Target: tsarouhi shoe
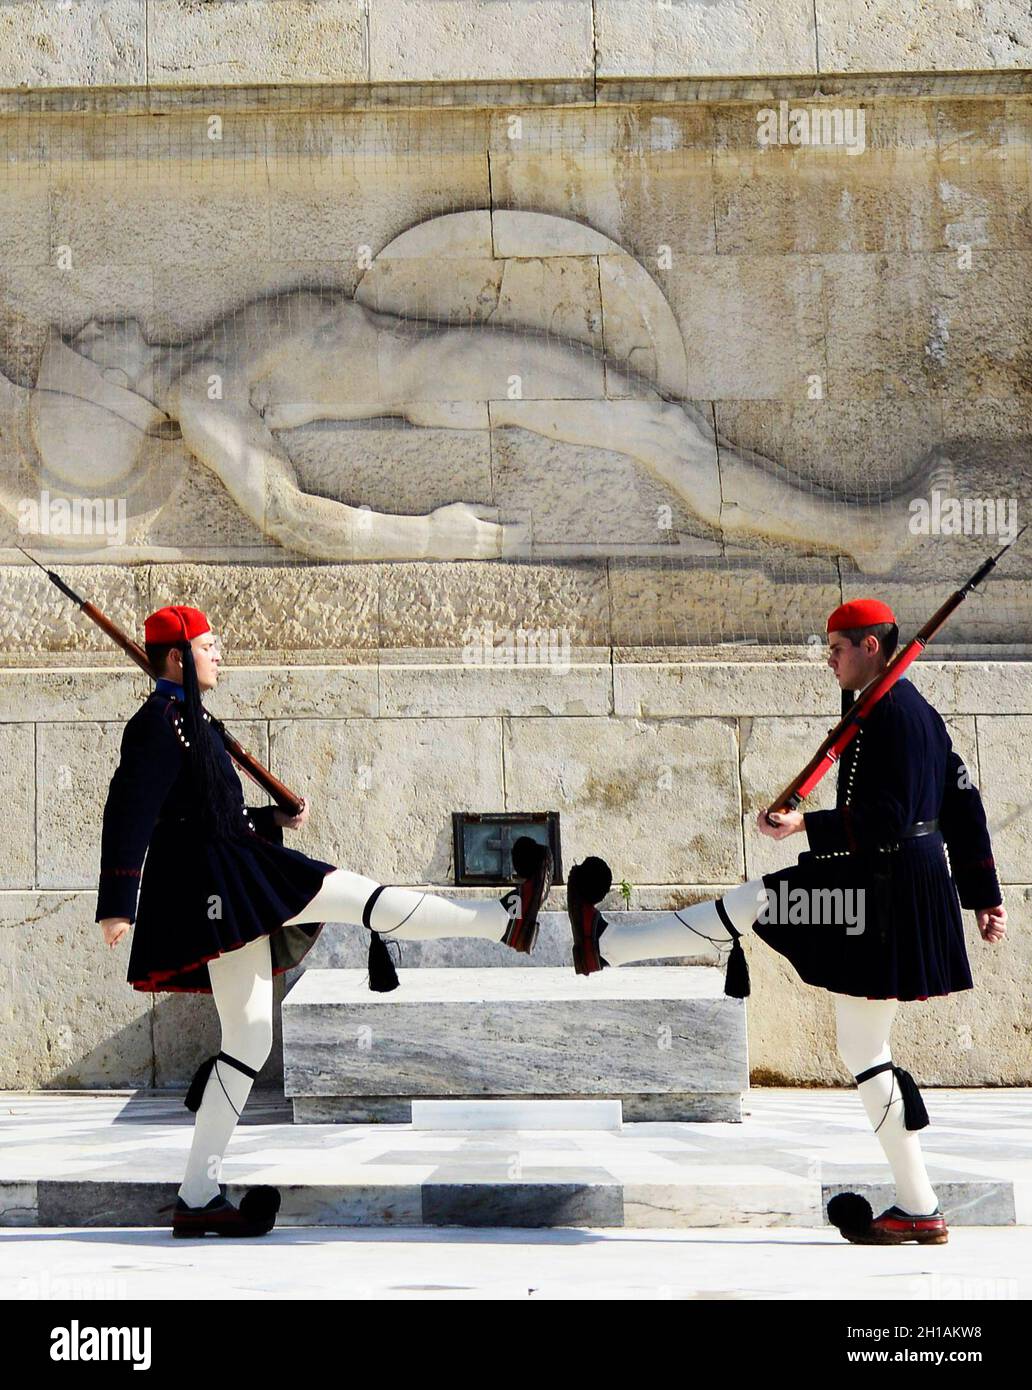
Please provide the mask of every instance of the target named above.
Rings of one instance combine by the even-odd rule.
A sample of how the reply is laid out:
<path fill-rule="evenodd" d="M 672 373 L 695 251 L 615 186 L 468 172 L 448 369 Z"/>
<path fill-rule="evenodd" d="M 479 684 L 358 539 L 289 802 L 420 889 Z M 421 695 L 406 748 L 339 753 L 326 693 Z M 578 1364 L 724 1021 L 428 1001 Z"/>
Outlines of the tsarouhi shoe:
<path fill-rule="evenodd" d="M 599 952 L 599 939 L 608 924 L 596 906 L 607 894 L 612 884 L 612 872 L 604 860 L 590 855 L 580 864 L 575 864 L 570 870 L 567 886 L 567 908 L 573 936 L 573 956 L 575 972 L 580 975 L 589 975 L 601 970 L 608 964 Z"/>
<path fill-rule="evenodd" d="M 518 880 L 517 887 L 503 897 L 502 902 L 510 912 L 510 921 L 502 941 L 516 951 L 529 954 L 536 943 L 539 928 L 538 914 L 551 886 L 554 869 L 551 850 L 528 836 L 520 836 L 513 845 L 511 854 L 513 868 Z"/>
<path fill-rule="evenodd" d="M 221 1192 L 203 1207 L 190 1207 L 179 1196 L 172 1208 L 173 1237 L 196 1237 L 211 1232 L 224 1236 L 247 1237 L 267 1234 L 274 1226 L 281 1199 L 278 1189 L 269 1185 L 247 1189 L 237 1209 Z"/>
<path fill-rule="evenodd" d="M 828 1206 L 828 1219 L 850 1243 L 881 1245 L 893 1245 L 911 1242 L 922 1244 L 948 1244 L 948 1230 L 944 1215 L 939 1208 L 927 1215 L 912 1215 L 893 1205 L 875 1219 L 866 1199 L 855 1193 L 840 1193 L 830 1200 Z"/>

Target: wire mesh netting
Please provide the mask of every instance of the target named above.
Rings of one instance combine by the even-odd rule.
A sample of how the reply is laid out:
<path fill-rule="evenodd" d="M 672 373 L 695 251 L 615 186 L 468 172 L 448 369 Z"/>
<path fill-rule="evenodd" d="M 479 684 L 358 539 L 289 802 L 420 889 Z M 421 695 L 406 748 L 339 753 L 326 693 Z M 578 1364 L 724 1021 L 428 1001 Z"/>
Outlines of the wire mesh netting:
<path fill-rule="evenodd" d="M 730 643 L 772 653 L 822 641 L 826 614 L 843 599 L 871 593 L 891 600 L 906 635 L 1027 519 L 1032 376 L 1029 74 L 917 74 L 910 76 L 770 80 L 14 91 L 0 95 L 0 563 L 14 603 L 0 635 L 8 664 L 28 652 L 96 652 L 104 642 L 70 614 L 55 623 L 52 596 L 18 545 L 102 594 L 132 627 L 151 600 L 220 604 L 228 648 L 261 650 L 254 613 L 284 652 L 463 644 L 471 630 L 565 629 L 576 646 L 709 650 Z M 1021 541 L 957 614 L 938 644 L 959 654 L 1028 654 L 1030 547 Z"/>

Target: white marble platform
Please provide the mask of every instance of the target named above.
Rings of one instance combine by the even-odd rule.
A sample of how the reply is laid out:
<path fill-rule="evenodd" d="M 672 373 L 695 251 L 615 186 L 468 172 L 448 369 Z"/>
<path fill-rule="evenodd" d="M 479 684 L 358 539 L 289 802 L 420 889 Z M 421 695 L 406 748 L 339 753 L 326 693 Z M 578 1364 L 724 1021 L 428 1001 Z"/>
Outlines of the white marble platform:
<path fill-rule="evenodd" d="M 619 1101 L 601 1100 L 498 1100 L 412 1100 L 411 1127 L 416 1130 L 463 1130 L 475 1132 L 492 1130 L 549 1131 L 593 1130 L 619 1132 L 622 1128 L 622 1106 Z"/>
<path fill-rule="evenodd" d="M 254 1092 L 225 1156 L 221 1177 L 231 1200 L 252 1184 L 272 1183 L 282 1191 L 281 1226 L 471 1226 L 504 1227 L 752 1228 L 821 1226 L 828 1197 L 843 1189 L 861 1191 L 879 1211 L 893 1201 L 885 1159 L 854 1091 L 765 1089 L 750 1090 L 741 1123 L 625 1123 L 621 1132 L 419 1131 L 408 1125 L 292 1125 L 283 1099 Z M 0 1226 L 159 1226 L 168 1222 L 157 1210 L 175 1197 L 189 1151 L 194 1119 L 178 1094 L 0 1092 Z M 932 1123 L 920 1134 L 929 1174 L 951 1226 L 1032 1226 L 1032 1090 L 927 1090 L 924 1094 Z"/>
<path fill-rule="evenodd" d="M 569 968 L 543 968 L 525 972 L 485 968 L 400 970 L 400 988 L 384 995 L 370 992 L 365 970 L 307 970 L 282 1003 L 284 1087 L 299 1122 L 380 1120 L 406 1122 L 415 1098 L 608 1098 L 622 1101 L 626 1118 L 736 1120 L 749 1082 L 744 1002 L 723 994 L 723 972 L 705 967 L 630 967 L 578 978 Z"/>

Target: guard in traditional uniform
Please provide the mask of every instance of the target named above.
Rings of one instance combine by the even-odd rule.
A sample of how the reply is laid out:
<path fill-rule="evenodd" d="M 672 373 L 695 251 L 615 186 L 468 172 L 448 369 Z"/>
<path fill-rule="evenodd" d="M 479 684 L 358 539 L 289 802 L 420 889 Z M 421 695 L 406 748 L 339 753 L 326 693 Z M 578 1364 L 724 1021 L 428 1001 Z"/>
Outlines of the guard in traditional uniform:
<path fill-rule="evenodd" d="M 593 855 L 568 874 L 568 903 L 577 973 L 640 960 L 685 956 L 693 933 L 730 949 L 725 992 L 741 998 L 749 994 L 747 964 L 739 939 L 748 929 L 790 962 L 802 980 L 833 994 L 840 1056 L 851 1072 L 894 1175 L 896 1203 L 875 1220 L 868 1202 L 855 1194 L 840 1194 L 829 1203 L 828 1218 L 854 1243 L 947 1243 L 947 1225 L 926 1172 L 917 1133 L 929 1120 L 913 1077 L 893 1062 L 888 1035 L 900 1001 L 927 1000 L 972 988 L 960 907 L 974 910 L 982 939 L 993 944 L 1005 937 L 1006 917 L 981 798 L 936 711 L 903 675 L 873 707 L 839 761 L 836 806 L 834 810 L 759 814 L 756 827 L 774 840 L 805 832 L 809 846 L 794 865 L 741 885 L 714 901 L 660 916 L 646 927 L 607 922 L 596 908 L 612 884 L 607 863 Z M 829 664 L 843 692 L 863 692 L 882 672 L 899 639 L 893 610 L 876 599 L 860 599 L 841 605 L 828 618 Z"/>
<path fill-rule="evenodd" d="M 553 869 L 549 849 L 523 836 L 512 849 L 515 887 L 498 900 L 466 901 L 383 884 L 283 846 L 282 830 L 304 825 L 309 807 L 293 818 L 274 806 L 246 808 L 240 781 L 220 733 L 222 725 L 203 708 L 202 695 L 217 684 L 220 655 L 206 615 L 193 607 L 173 605 L 149 615 L 144 628 L 150 669 L 164 674 L 124 730 L 119 764 L 112 778 L 103 816 L 97 918 L 111 947 L 136 923 L 126 977 L 135 990 L 213 994 L 221 1025 L 221 1051 L 200 1065 L 184 1101 L 197 1116 L 187 1171 L 172 1211 L 174 1235 L 261 1235 L 273 1227 L 280 1198 L 274 1187 L 250 1188 L 237 1208 L 227 1201 L 217 1181 L 222 1157 L 259 1069 L 272 1046 L 272 978 L 302 961 L 327 921 L 355 924 L 370 933 L 370 986 L 389 989 L 398 981 L 382 938 L 418 940 L 455 936 L 493 939 L 523 954 L 532 951 L 538 934 L 538 912 L 551 884 Z"/>

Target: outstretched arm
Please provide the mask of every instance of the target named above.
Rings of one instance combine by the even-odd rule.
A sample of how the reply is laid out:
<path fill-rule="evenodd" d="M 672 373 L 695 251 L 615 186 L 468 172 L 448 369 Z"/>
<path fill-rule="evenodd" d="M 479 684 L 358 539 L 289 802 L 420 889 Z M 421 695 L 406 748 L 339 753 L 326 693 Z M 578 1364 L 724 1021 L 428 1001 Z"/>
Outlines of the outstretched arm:
<path fill-rule="evenodd" d="M 480 518 L 472 508 L 458 502 L 425 516 L 387 515 L 307 493 L 300 488 L 293 465 L 255 409 L 207 399 L 196 392 L 181 392 L 178 415 L 184 441 L 199 460 L 214 471 L 246 515 L 266 534 L 285 546 L 317 558 L 345 560 L 400 560 L 426 558 L 490 558 L 502 555 L 508 528 Z"/>

